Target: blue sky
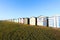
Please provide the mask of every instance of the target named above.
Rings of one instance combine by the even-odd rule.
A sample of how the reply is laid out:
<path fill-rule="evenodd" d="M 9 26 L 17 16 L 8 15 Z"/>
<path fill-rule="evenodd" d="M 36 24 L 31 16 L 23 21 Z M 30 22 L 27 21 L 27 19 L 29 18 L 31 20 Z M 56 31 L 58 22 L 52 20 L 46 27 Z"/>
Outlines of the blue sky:
<path fill-rule="evenodd" d="M 41 15 L 46 16 L 51 16 L 56 14 L 60 15 L 60 0 L 0 0 L 0 20 L 5 19 L 17 18 L 22 17 L 27 17 L 36 16 L 36 17 Z"/>

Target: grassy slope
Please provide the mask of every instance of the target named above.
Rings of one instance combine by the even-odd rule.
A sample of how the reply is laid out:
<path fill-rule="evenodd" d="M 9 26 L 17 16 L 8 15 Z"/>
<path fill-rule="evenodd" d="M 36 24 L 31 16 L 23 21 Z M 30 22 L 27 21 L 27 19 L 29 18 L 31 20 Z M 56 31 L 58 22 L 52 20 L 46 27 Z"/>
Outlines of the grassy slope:
<path fill-rule="evenodd" d="M 51 28 L 43 27 L 39 26 L 41 27 L 37 26 L 33 26 L 20 24 L 8 22 L 4 22 L 0 21 L 0 40 L 60 40 L 60 30 L 58 30 Z"/>

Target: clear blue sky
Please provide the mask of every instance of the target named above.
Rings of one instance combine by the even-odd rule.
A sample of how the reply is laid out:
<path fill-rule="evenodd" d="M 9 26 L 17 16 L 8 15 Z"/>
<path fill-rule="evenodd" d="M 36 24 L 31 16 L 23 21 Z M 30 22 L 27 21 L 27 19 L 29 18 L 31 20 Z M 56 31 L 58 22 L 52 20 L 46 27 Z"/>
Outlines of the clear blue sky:
<path fill-rule="evenodd" d="M 47 16 L 51 16 L 57 14 L 59 15 L 60 13 L 60 0 L 0 0 L 0 20 L 3 19 L 9 19 L 14 18 L 25 17 L 38 16 L 42 15 Z"/>

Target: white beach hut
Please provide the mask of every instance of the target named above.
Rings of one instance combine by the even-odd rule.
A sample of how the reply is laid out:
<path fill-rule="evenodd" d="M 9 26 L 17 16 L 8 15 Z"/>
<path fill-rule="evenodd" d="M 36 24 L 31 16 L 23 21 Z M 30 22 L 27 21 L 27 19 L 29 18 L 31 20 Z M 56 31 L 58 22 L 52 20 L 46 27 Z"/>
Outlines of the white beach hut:
<path fill-rule="evenodd" d="M 12 22 L 16 21 L 14 20 L 16 19 L 11 19 Z"/>
<path fill-rule="evenodd" d="M 60 28 L 60 16 L 58 16 L 57 19 L 57 28 Z"/>
<path fill-rule="evenodd" d="M 11 22 L 13 22 L 13 19 L 8 20 Z"/>
<path fill-rule="evenodd" d="M 54 17 L 50 17 L 48 18 L 49 26 L 50 27 L 54 27 L 54 26 L 55 22 L 54 24 L 55 20 L 54 22 L 55 18 Z M 55 27 L 56 27 L 56 26 L 55 25 Z"/>
<path fill-rule="evenodd" d="M 14 22 L 18 23 L 19 21 L 18 17 L 17 19 L 13 19 L 13 23 Z"/>
<path fill-rule="evenodd" d="M 7 19 L 9 20 L 5 20 L 11 22 L 12 22 L 11 19 Z"/>
<path fill-rule="evenodd" d="M 37 18 L 35 17 L 31 17 L 30 20 L 30 25 L 37 25 Z"/>
<path fill-rule="evenodd" d="M 19 23 L 19 19 L 17 17 L 16 22 L 17 23 Z"/>
<path fill-rule="evenodd" d="M 40 26 L 48 26 L 48 17 L 44 16 L 40 16 L 38 17 L 37 18 L 37 25 Z"/>
<path fill-rule="evenodd" d="M 18 23 L 20 23 L 20 18 L 18 18 Z"/>
<path fill-rule="evenodd" d="M 49 22 L 49 27 L 51 27 L 60 28 L 60 16 L 53 16 L 48 18 Z"/>
<path fill-rule="evenodd" d="M 20 18 L 19 23 L 23 23 L 22 24 L 24 23 L 24 18 Z"/>

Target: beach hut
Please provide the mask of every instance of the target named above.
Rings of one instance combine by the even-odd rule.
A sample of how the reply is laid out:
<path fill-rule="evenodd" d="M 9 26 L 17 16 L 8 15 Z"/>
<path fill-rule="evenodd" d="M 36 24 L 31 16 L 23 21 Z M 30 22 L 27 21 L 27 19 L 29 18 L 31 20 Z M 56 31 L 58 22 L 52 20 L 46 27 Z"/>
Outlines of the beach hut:
<path fill-rule="evenodd" d="M 23 24 L 24 22 L 24 18 L 20 18 L 19 20 L 20 21 L 18 22 Z"/>
<path fill-rule="evenodd" d="M 57 28 L 60 28 L 60 16 L 58 16 L 57 19 Z"/>
<path fill-rule="evenodd" d="M 24 18 L 23 20 L 25 21 L 22 23 L 26 24 L 29 24 L 29 18 Z"/>
<path fill-rule="evenodd" d="M 49 27 L 51 27 L 60 28 L 60 16 L 53 16 L 48 18 L 49 22 Z"/>
<path fill-rule="evenodd" d="M 30 20 L 30 25 L 37 25 L 37 18 L 35 17 L 31 17 Z"/>
<path fill-rule="evenodd" d="M 14 22 L 15 20 L 16 19 L 11 19 L 11 22 Z"/>
<path fill-rule="evenodd" d="M 7 19 L 9 20 L 5 20 L 11 22 L 12 22 L 11 19 Z"/>
<path fill-rule="evenodd" d="M 49 26 L 50 27 L 54 27 L 54 26 L 55 22 L 54 24 L 55 20 L 54 22 L 55 18 L 54 17 L 50 17 L 48 18 Z"/>
<path fill-rule="evenodd" d="M 20 23 L 20 18 L 18 18 L 18 23 Z"/>
<path fill-rule="evenodd" d="M 13 23 L 14 22 L 18 23 L 19 21 L 18 17 L 17 19 L 13 19 Z"/>
<path fill-rule="evenodd" d="M 44 16 L 40 16 L 38 17 L 37 18 L 37 25 L 40 26 L 48 26 L 48 17 Z"/>
<path fill-rule="evenodd" d="M 19 23 L 19 19 L 17 17 L 16 22 L 17 23 Z"/>
<path fill-rule="evenodd" d="M 13 19 L 9 19 L 8 21 L 13 22 Z"/>

